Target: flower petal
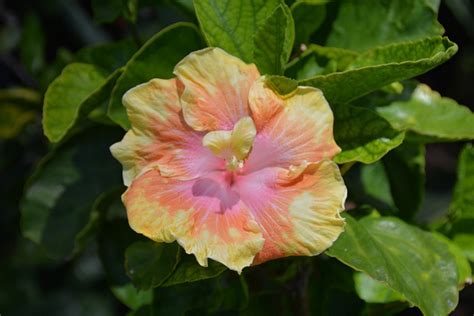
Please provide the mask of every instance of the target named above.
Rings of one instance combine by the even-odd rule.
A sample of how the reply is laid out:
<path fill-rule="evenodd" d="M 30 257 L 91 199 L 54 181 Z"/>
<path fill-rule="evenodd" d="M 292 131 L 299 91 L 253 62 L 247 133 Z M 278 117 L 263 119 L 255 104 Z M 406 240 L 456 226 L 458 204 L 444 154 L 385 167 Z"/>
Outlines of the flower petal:
<path fill-rule="evenodd" d="M 122 141 L 113 145 L 111 149 L 113 156 L 123 164 L 123 174 L 125 185 L 129 185 L 133 179 L 151 168 L 159 167 L 162 175 L 179 177 L 183 179 L 194 178 L 210 170 L 222 165 L 222 161 L 217 158 L 206 148 L 202 147 L 202 140 L 203 134 L 193 130 L 183 122 L 181 108 L 178 97 L 176 79 L 169 80 L 153 79 L 147 83 L 134 87 L 125 94 L 123 99 L 132 127 L 127 133 Z"/>
<path fill-rule="evenodd" d="M 255 255 L 263 247 L 263 239 L 259 228 L 254 219 L 252 214 L 242 202 L 239 195 L 224 185 L 223 173 L 212 173 L 205 177 L 188 181 L 183 181 L 162 177 L 158 170 L 154 169 L 145 173 L 134 181 L 123 197 L 130 225 L 134 230 L 158 242 L 170 242 L 177 240 L 188 253 L 194 253 L 200 265 L 207 266 L 207 258 L 214 259 L 239 272 L 245 267 L 251 264 Z"/>
<path fill-rule="evenodd" d="M 250 117 L 243 117 L 235 125 L 232 131 L 212 131 L 206 134 L 203 139 L 203 146 L 207 147 L 212 152 L 219 157 L 226 159 L 230 159 L 233 156 L 240 160 L 246 158 L 252 146 L 256 133 L 255 125 Z"/>
<path fill-rule="evenodd" d="M 279 167 L 288 168 L 292 165 L 298 166 L 305 161 L 312 163 L 331 158 L 340 151 L 333 137 L 333 114 L 321 91 L 312 87 L 299 87 L 289 96 L 279 96 L 266 86 L 263 79 L 259 79 L 252 87 L 249 98 L 251 111 L 257 126 L 258 132 L 253 145 L 253 149 L 246 164 L 247 172 L 252 172 L 267 167 Z"/>
<path fill-rule="evenodd" d="M 330 247 L 343 230 L 344 221 L 339 214 L 343 209 L 347 191 L 337 166 L 333 161 L 324 160 L 319 163 L 310 165 L 295 178 L 295 173 L 281 168 L 267 168 L 246 176 L 243 180 L 238 182 L 238 189 L 244 203 L 249 207 L 262 230 L 265 241 L 264 248 L 255 256 L 254 264 L 281 257 L 302 255 L 309 256 L 318 254 Z"/>
<path fill-rule="evenodd" d="M 188 55 L 176 66 L 174 72 L 177 77 L 185 86 L 181 96 L 181 103 L 183 107 L 184 117 L 189 126 L 198 131 L 221 130 L 231 130 L 236 122 L 241 118 L 248 115 L 248 92 L 253 82 L 260 76 L 255 64 L 248 64 L 218 48 L 207 48 Z"/>

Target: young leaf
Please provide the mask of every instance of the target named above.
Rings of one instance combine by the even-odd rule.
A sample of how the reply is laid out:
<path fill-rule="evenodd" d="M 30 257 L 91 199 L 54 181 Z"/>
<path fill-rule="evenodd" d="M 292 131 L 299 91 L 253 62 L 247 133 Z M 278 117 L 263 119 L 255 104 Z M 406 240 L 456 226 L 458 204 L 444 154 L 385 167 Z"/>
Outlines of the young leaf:
<path fill-rule="evenodd" d="M 43 129 L 45 134 L 51 142 L 58 142 L 64 138 L 76 124 L 78 120 L 86 115 L 101 103 L 106 100 L 120 72 L 120 69 L 108 76 L 104 70 L 93 65 L 78 63 L 74 63 L 65 67 L 61 75 L 53 81 L 46 92 L 44 100 L 43 117 Z"/>
<path fill-rule="evenodd" d="M 203 44 L 197 28 L 193 25 L 188 23 L 177 23 L 166 28 L 155 35 L 137 52 L 133 56 L 124 67 L 123 73 L 118 80 L 112 92 L 108 110 L 108 114 L 111 119 L 125 129 L 129 129 L 130 125 L 125 110 L 122 104 L 122 95 L 129 89 L 139 84 L 144 83 L 154 78 L 159 78 L 166 79 L 172 77 L 174 66 L 183 58 L 188 54 L 203 47 Z"/>
<path fill-rule="evenodd" d="M 401 144 L 404 138 L 404 134 L 393 129 L 388 122 L 373 111 L 365 108 L 352 106 L 345 104 L 333 105 L 333 110 L 335 118 L 334 129 L 334 136 L 337 144 L 341 147 L 342 151 L 335 157 L 335 161 L 340 164 L 355 161 L 357 161 L 369 164 L 378 160 L 389 151 Z"/>
<path fill-rule="evenodd" d="M 96 127 L 78 135 L 56 149 L 41 162 L 36 171 L 30 179 L 23 199 L 20 204 L 21 214 L 21 228 L 24 236 L 43 246 L 47 253 L 54 257 L 60 257 L 71 254 L 75 248 L 76 236 L 88 222 L 90 213 L 97 197 L 103 192 L 121 183 L 120 166 L 112 157 L 109 151 L 109 145 L 117 141 L 123 135 L 116 129 Z"/>
<path fill-rule="evenodd" d="M 146 241 L 142 242 L 137 242 L 128 247 L 125 253 L 125 265 L 127 273 L 136 287 L 143 290 L 147 290 L 159 286 L 169 277 L 176 267 L 178 263 L 178 256 L 179 246 L 175 243 L 168 244 L 166 243 L 158 243 L 151 241 Z"/>
<path fill-rule="evenodd" d="M 442 97 L 436 92 L 430 89 L 427 85 L 419 84 L 413 92 L 408 100 L 404 101 L 396 101 L 387 106 L 377 108 L 377 112 L 389 121 L 393 127 L 399 130 L 405 130 L 412 131 L 420 135 L 436 137 L 437 141 L 438 139 L 449 140 L 474 139 L 474 114 L 468 108 L 458 104 L 457 102 L 451 99 Z"/>
<path fill-rule="evenodd" d="M 270 74 L 279 75 L 283 74 L 284 67 L 289 59 L 293 45 L 295 33 L 294 24 L 289 8 L 286 5 L 282 4 L 275 9 L 275 10 L 263 23 L 258 29 L 254 39 L 254 47 L 255 45 L 254 58 L 255 62 L 262 74 Z"/>
<path fill-rule="evenodd" d="M 393 82 L 411 78 L 421 74 L 443 63 L 453 56 L 457 50 L 457 45 L 445 38 L 437 37 L 414 42 L 407 42 L 385 46 L 367 52 L 358 56 L 346 71 L 332 73 L 325 75 L 318 75 L 308 79 L 300 80 L 300 85 L 307 85 L 316 87 L 322 90 L 329 103 L 344 103 L 362 96 L 368 93 L 376 90 Z"/>
<path fill-rule="evenodd" d="M 423 314 L 429 316 L 446 315 L 454 309 L 458 300 L 456 263 L 447 246 L 438 240 L 430 233 L 406 224 L 397 218 L 385 217 L 378 218 L 366 217 L 358 221 L 345 213 L 346 223 L 345 231 L 326 253 L 359 271 L 364 272 L 376 280 L 385 283 L 393 289 L 401 294 L 411 303 L 419 307 Z"/>
<path fill-rule="evenodd" d="M 203 33 L 209 46 L 219 47 L 225 50 L 229 53 L 240 58 L 246 62 L 253 62 L 254 47 L 254 43 L 253 39 L 259 27 L 274 10 L 280 4 L 280 0 L 196 0 L 194 3 L 196 14 Z"/>
<path fill-rule="evenodd" d="M 437 15 L 439 4 L 439 0 L 404 0 L 390 1 L 368 0 L 361 1 L 343 0 L 340 3 L 336 19 L 332 26 L 332 30 L 325 45 L 345 48 L 362 51 L 378 46 L 399 42 L 419 39 L 431 36 L 442 35 L 444 30 L 437 20 Z"/>

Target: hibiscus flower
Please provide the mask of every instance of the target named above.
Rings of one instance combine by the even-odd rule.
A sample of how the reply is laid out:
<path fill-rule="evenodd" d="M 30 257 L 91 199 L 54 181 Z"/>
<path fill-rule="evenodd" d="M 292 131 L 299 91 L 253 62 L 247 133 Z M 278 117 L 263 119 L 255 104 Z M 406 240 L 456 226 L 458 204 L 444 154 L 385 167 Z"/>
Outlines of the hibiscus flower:
<path fill-rule="evenodd" d="M 189 253 L 194 254 L 201 265 L 206 266 L 209 257 L 239 272 L 247 266 L 286 256 L 311 256 L 321 253 L 335 241 L 343 230 L 345 221 L 340 216 L 346 196 L 346 189 L 337 165 L 330 159 L 340 151 L 333 138 L 333 114 L 321 91 L 312 87 L 299 87 L 288 95 L 280 95 L 268 86 L 266 77 L 260 75 L 255 65 L 246 63 L 218 48 L 208 48 L 189 54 L 174 69 L 175 78 L 167 80 L 155 79 L 131 89 L 122 97 L 132 126 L 121 141 L 110 148 L 113 154 L 122 164 L 124 181 L 128 189 L 122 196 L 131 228 L 157 242 L 177 242 Z"/>

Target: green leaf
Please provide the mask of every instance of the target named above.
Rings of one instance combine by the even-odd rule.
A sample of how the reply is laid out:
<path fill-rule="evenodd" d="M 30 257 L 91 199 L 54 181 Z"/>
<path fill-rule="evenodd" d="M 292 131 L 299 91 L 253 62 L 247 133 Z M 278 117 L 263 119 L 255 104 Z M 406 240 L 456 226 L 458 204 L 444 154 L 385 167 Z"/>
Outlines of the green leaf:
<path fill-rule="evenodd" d="M 133 284 L 129 283 L 124 284 L 126 285 L 115 286 L 110 289 L 117 299 L 125 305 L 133 310 L 135 310 L 145 305 L 151 304 L 153 300 L 153 290 L 145 290 L 147 291 L 136 289 Z"/>
<path fill-rule="evenodd" d="M 423 145 L 411 143 L 405 143 L 392 151 L 382 159 L 384 164 L 386 173 L 389 180 L 391 194 L 395 205 L 399 211 L 399 216 L 405 219 L 412 219 L 414 215 L 418 212 L 422 204 L 424 197 L 425 171 L 425 151 Z"/>
<path fill-rule="evenodd" d="M 467 258 L 463 252 L 461 248 L 460 248 L 453 242 L 448 238 L 438 233 L 434 233 L 434 236 L 447 245 L 449 250 L 454 257 L 456 262 L 457 269 L 458 275 L 458 283 L 460 288 L 463 288 L 465 284 L 469 284 L 472 283 L 472 272 L 471 267 Z"/>
<path fill-rule="evenodd" d="M 76 54 L 75 58 L 78 62 L 92 64 L 110 72 L 111 73 L 126 64 L 136 51 L 137 49 L 136 45 L 131 39 L 121 40 L 121 41 L 97 45 L 85 47 Z"/>
<path fill-rule="evenodd" d="M 0 139 L 11 139 L 17 136 L 23 129 L 26 125 L 35 119 L 36 115 L 36 111 L 13 103 L 8 103 L 0 102 Z"/>
<path fill-rule="evenodd" d="M 216 277 L 223 273 L 227 268 L 223 265 L 213 260 L 209 260 L 209 267 L 203 267 L 198 264 L 194 256 L 181 253 L 179 262 L 176 268 L 170 276 L 161 286 L 170 286 L 179 284 L 184 283 L 193 282 L 197 281 Z"/>
<path fill-rule="evenodd" d="M 400 145 L 404 138 L 404 134 L 393 129 L 388 122 L 373 111 L 365 108 L 357 107 L 345 104 L 333 105 L 333 110 L 335 118 L 334 129 L 334 136 L 337 144 L 341 147 L 342 151 L 335 157 L 335 161 L 340 164 L 355 161 L 366 163 L 372 163 L 378 160 L 390 150 Z"/>
<path fill-rule="evenodd" d="M 137 0 L 92 0 L 92 8 L 94 16 L 94 20 L 99 23 L 109 23 L 114 21 L 121 16 L 125 17 L 128 21 L 135 22 L 137 13 Z"/>
<path fill-rule="evenodd" d="M 176 267 L 178 263 L 179 246 L 175 243 L 158 243 L 151 241 L 146 241 L 144 242 L 137 242 L 128 247 L 125 253 L 125 264 L 126 270 L 133 283 L 138 289 L 147 290 L 159 286 L 169 277 Z"/>
<path fill-rule="evenodd" d="M 359 54 L 356 52 L 344 49 L 332 47 L 325 47 L 313 44 L 311 44 L 303 54 L 298 58 L 289 63 L 286 70 L 286 75 L 295 78 L 299 80 L 319 75 L 323 75 L 346 70 Z"/>
<path fill-rule="evenodd" d="M 125 66 L 123 73 L 118 80 L 112 92 L 108 112 L 110 118 L 125 129 L 129 128 L 130 124 L 124 108 L 121 101 L 124 93 L 131 88 L 139 84 L 144 83 L 154 78 L 159 78 L 168 79 L 173 77 L 173 70 L 175 65 L 188 54 L 203 47 L 203 44 L 197 28 L 193 25 L 188 23 L 178 23 L 164 29 L 155 35 L 137 52 L 133 56 Z"/>
<path fill-rule="evenodd" d="M 279 75 L 283 74 L 284 68 L 290 57 L 293 45 L 295 35 L 294 22 L 289 9 L 286 5 L 282 4 L 275 9 L 275 10 L 263 23 L 257 30 L 254 39 L 254 61 L 262 74 L 272 74 Z"/>
<path fill-rule="evenodd" d="M 290 94 L 295 90 L 296 90 L 298 86 L 298 82 L 295 80 L 282 76 L 268 76 L 265 81 L 273 91 L 282 96 L 285 96 Z"/>
<path fill-rule="evenodd" d="M 386 303 L 398 301 L 404 301 L 405 299 L 402 295 L 397 292 L 393 290 L 385 284 L 373 279 L 373 278 L 364 273 L 360 272 L 355 272 L 354 277 L 355 289 L 360 298 L 369 303 Z"/>
<path fill-rule="evenodd" d="M 453 56 L 457 50 L 457 45 L 445 38 L 430 38 L 415 42 L 408 42 L 390 45 L 374 49 L 359 55 L 346 71 L 332 73 L 325 75 L 318 75 L 308 79 L 300 80 L 300 85 L 307 85 L 316 87 L 322 90 L 329 103 L 344 103 L 362 96 L 394 82 L 414 77 L 424 73 L 433 68 L 443 63 Z"/>
<path fill-rule="evenodd" d="M 474 115 L 469 108 L 460 105 L 455 101 L 451 99 L 442 97 L 436 92 L 430 89 L 427 85 L 419 84 L 407 100 L 396 101 L 387 106 L 377 108 L 377 112 L 389 121 L 393 127 L 399 130 L 406 130 L 414 132 L 421 135 L 436 137 L 439 142 L 439 139 L 448 140 L 474 139 Z"/>
<path fill-rule="evenodd" d="M 308 44 L 310 40 L 311 35 L 320 27 L 324 20 L 326 16 L 326 8 L 323 1 L 301 0 L 302 1 L 297 1 L 291 6 L 291 10 L 293 18 L 295 22 L 295 46 L 298 46 L 302 44 Z"/>
<path fill-rule="evenodd" d="M 240 58 L 246 62 L 253 62 L 254 46 L 254 37 L 258 29 L 276 8 L 280 4 L 280 0 L 195 0 L 194 3 L 196 14 L 204 36 L 209 46 L 219 47 L 225 50 L 229 53 Z"/>
<path fill-rule="evenodd" d="M 23 198 L 20 204 L 21 214 L 21 228 L 24 236 L 43 246 L 47 253 L 54 257 L 60 257 L 71 254 L 75 247 L 77 234 L 86 226 L 96 198 L 103 192 L 121 184 L 120 165 L 114 160 L 109 151 L 109 146 L 118 140 L 123 135 L 118 130 L 109 128 L 97 127 L 76 136 L 57 148 L 46 157 L 42 161 L 29 181 Z"/>
<path fill-rule="evenodd" d="M 45 48 L 45 41 L 40 19 L 33 12 L 26 15 L 23 27 L 20 44 L 20 54 L 22 62 L 30 73 L 35 74 L 43 68 L 45 60 L 44 58 Z"/>
<path fill-rule="evenodd" d="M 376 280 L 384 283 L 403 295 L 409 302 L 420 308 L 425 316 L 446 315 L 456 307 L 458 301 L 456 264 L 447 246 L 435 238 L 431 233 L 423 231 L 416 227 L 408 225 L 397 218 L 385 217 L 378 218 L 372 217 L 366 217 L 358 221 L 345 213 L 346 222 L 345 231 L 326 253 L 359 271 L 364 272 Z"/>
<path fill-rule="evenodd" d="M 43 116 L 43 129 L 45 134 L 51 142 L 59 142 L 68 134 L 81 118 L 85 116 L 107 98 L 112 87 L 119 75 L 121 71 L 120 69 L 108 76 L 103 70 L 93 65 L 78 63 L 74 63 L 65 67 L 61 75 L 52 82 L 45 94 Z"/>
<path fill-rule="evenodd" d="M 449 229 L 449 233 L 454 241 L 460 249 L 461 248 L 470 261 L 474 263 L 474 233 L 472 228 L 474 224 L 474 148 L 471 144 L 464 146 L 459 158 L 458 171 L 457 173 L 458 179 L 454 189 L 453 199 L 451 202 L 449 210 L 449 216 L 451 220 Z"/>
<path fill-rule="evenodd" d="M 369 0 L 362 1 L 344 0 L 341 1 L 338 9 L 337 16 L 332 26 L 332 30 L 328 37 L 326 45 L 345 48 L 362 51 L 378 46 L 387 44 L 419 39 L 431 36 L 442 35 L 444 30 L 437 20 L 437 14 L 440 0 L 403 0 L 391 1 Z"/>
<path fill-rule="evenodd" d="M 393 209 L 395 205 L 390 191 L 390 186 L 388 178 L 382 162 L 378 161 L 372 164 L 362 166 L 361 173 L 361 182 L 365 193 L 371 198 L 381 202 L 387 205 Z M 372 202 L 371 205 L 381 208 Z"/>

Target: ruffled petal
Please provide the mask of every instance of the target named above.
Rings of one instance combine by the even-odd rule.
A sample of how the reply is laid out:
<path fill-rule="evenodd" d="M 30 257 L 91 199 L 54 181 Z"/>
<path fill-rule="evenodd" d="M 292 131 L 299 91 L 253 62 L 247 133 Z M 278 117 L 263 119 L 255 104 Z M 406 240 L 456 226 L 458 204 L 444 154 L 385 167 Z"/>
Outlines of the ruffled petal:
<path fill-rule="evenodd" d="M 185 121 L 194 129 L 198 131 L 225 130 L 231 130 L 237 121 L 241 118 L 248 115 L 248 92 L 253 82 L 260 76 L 255 64 L 248 64 L 218 48 L 207 48 L 187 55 L 175 68 L 174 73 L 184 86 L 181 97 Z"/>
<path fill-rule="evenodd" d="M 132 180 L 144 172 L 152 168 L 160 168 L 162 175 L 170 177 L 178 177 L 182 179 L 192 179 L 208 171 L 222 166 L 222 161 L 216 157 L 206 148 L 202 146 L 203 134 L 195 131 L 184 123 L 177 91 L 177 83 L 175 79 L 169 80 L 153 79 L 147 83 L 134 87 L 124 95 L 123 102 L 132 126 L 122 141 L 113 145 L 111 151 L 115 158 L 121 162 L 123 166 L 124 183 L 128 186 Z"/>
<path fill-rule="evenodd" d="M 344 229 L 344 221 L 339 213 L 343 210 L 347 191 L 337 166 L 333 161 L 324 160 L 319 163 L 307 165 L 304 171 L 299 169 L 291 171 L 280 168 L 267 168 L 246 176 L 238 182 L 238 190 L 244 203 L 250 208 L 257 222 L 262 230 L 265 241 L 264 248 L 255 256 L 254 265 L 269 260 L 289 256 L 310 256 L 318 254 L 330 247 Z"/>
<path fill-rule="evenodd" d="M 207 266 L 207 257 L 222 263 L 231 269 L 239 272 L 245 267 L 251 264 L 255 255 L 263 246 L 263 240 L 261 232 L 252 214 L 242 201 L 238 193 L 230 189 L 224 185 L 223 173 L 212 173 L 203 178 L 187 181 L 183 181 L 162 177 L 158 170 L 154 169 L 147 172 L 135 180 L 123 196 L 123 200 L 127 210 L 128 219 L 132 229 L 158 242 L 171 242 L 175 240 L 189 253 L 193 253 L 201 265 Z"/>
<path fill-rule="evenodd" d="M 333 138 L 333 114 L 321 91 L 312 87 L 298 87 L 290 96 L 279 96 L 266 86 L 264 79 L 260 78 L 253 86 L 249 97 L 251 111 L 257 127 L 258 133 L 254 141 L 253 149 L 246 164 L 246 172 L 250 173 L 266 167 L 277 167 L 288 168 L 292 165 L 296 166 L 306 161 L 311 163 L 318 162 L 324 159 L 330 159 L 340 151 Z"/>

